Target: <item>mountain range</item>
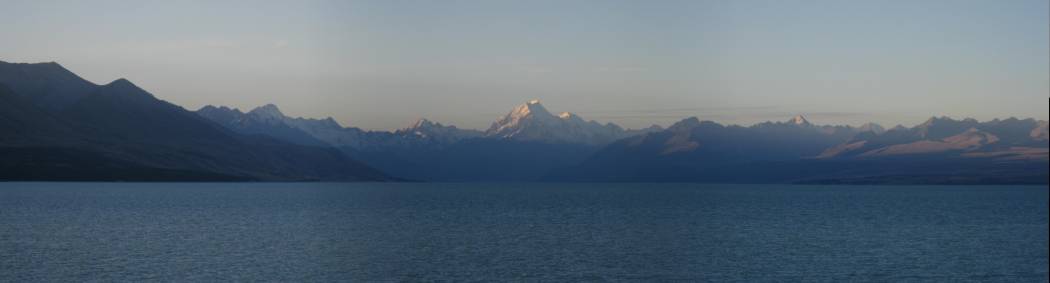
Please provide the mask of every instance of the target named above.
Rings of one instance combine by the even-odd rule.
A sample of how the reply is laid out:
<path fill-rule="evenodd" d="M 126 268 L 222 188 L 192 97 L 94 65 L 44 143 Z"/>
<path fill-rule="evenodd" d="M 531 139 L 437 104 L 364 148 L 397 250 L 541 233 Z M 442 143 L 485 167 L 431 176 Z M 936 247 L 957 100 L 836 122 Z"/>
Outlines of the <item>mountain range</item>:
<path fill-rule="evenodd" d="M 533 100 L 516 107 L 503 117 L 493 123 L 487 131 L 469 130 L 421 119 L 409 126 L 392 132 L 364 130 L 340 125 L 331 118 L 313 119 L 286 116 L 273 104 L 261 106 L 246 112 L 222 106 L 206 106 L 196 111 L 201 116 L 241 134 L 262 135 L 292 143 L 307 145 L 323 144 L 343 150 L 347 155 L 361 160 L 395 176 L 416 180 L 441 181 L 529 181 L 536 180 L 557 168 L 573 165 L 601 147 L 618 139 L 662 129 L 656 126 L 643 130 L 626 130 L 614 124 L 603 124 L 593 121 L 587 121 L 577 115 L 566 112 L 555 117 L 539 101 Z"/>
<path fill-rule="evenodd" d="M 665 129 L 658 126 L 632 130 L 610 123 L 598 123 L 568 112 L 553 114 L 536 99 L 515 107 L 484 131 L 460 128 L 423 119 L 395 131 L 370 131 L 342 125 L 331 118 L 318 119 L 286 116 L 276 105 L 268 104 L 246 111 L 223 106 L 206 106 L 192 112 L 162 100 L 122 78 L 102 86 L 89 82 L 55 63 L 24 64 L 0 62 L 0 180 L 205 181 L 494 181 L 802 183 L 1003 184 L 1047 184 L 1048 154 L 1047 121 L 1013 118 L 983 122 L 936 117 L 916 126 L 887 129 L 872 122 L 858 127 L 814 125 L 801 115 L 782 122 L 766 122 L 749 126 L 725 125 L 689 117 Z"/>
<path fill-rule="evenodd" d="M 728 126 L 692 118 L 681 121 L 662 132 L 620 140 L 604 148 L 580 164 L 551 176 L 549 180 L 568 181 L 705 182 L 843 183 L 936 183 L 994 184 L 999 183 L 1047 183 L 1047 145 L 1045 121 L 1009 119 L 980 123 L 971 119 L 958 121 L 947 118 L 934 118 L 913 128 L 898 127 L 884 131 L 875 127 L 815 126 L 797 117 L 787 122 L 758 124 L 750 127 Z"/>

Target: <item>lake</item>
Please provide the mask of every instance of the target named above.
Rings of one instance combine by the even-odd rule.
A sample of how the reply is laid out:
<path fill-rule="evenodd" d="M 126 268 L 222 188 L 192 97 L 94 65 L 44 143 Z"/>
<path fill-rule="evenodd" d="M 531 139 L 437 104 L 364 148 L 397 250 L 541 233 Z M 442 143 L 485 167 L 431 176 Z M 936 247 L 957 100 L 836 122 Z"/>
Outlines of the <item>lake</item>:
<path fill-rule="evenodd" d="M 0 281 L 579 281 L 969 281 L 1048 282 L 1048 187 L 1040 186 L 826 186 L 669 184 L 482 184 L 366 183 L 0 183 Z"/>

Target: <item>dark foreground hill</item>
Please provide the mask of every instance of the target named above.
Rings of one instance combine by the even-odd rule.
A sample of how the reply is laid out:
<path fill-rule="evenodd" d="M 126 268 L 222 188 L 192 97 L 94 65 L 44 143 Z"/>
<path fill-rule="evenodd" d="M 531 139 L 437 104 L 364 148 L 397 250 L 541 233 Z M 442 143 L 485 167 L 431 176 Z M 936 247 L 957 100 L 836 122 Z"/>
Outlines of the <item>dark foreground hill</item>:
<path fill-rule="evenodd" d="M 392 179 L 381 172 L 348 157 L 340 151 L 330 147 L 297 145 L 262 136 L 253 136 L 237 134 L 180 107 L 158 99 L 126 80 L 120 79 L 106 85 L 85 87 L 82 80 L 54 63 L 32 64 L 15 64 L 0 62 L 0 134 L 0 180 L 65 180 L 156 181 L 270 180 L 383 181 Z"/>

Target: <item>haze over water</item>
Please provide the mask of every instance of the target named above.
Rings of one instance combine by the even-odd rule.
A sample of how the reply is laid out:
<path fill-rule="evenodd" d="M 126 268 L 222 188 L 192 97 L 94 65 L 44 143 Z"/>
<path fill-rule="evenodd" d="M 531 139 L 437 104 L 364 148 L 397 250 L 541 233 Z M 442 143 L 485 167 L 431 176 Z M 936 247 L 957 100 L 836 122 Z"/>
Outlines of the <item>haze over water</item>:
<path fill-rule="evenodd" d="M 409 184 L 261 183 L 0 183 L 0 271 L 0 281 L 392 281 L 672 281 L 925 281 L 1044 282 L 1048 281 L 1048 191 L 1046 186 L 818 186 L 671 184 Z"/>

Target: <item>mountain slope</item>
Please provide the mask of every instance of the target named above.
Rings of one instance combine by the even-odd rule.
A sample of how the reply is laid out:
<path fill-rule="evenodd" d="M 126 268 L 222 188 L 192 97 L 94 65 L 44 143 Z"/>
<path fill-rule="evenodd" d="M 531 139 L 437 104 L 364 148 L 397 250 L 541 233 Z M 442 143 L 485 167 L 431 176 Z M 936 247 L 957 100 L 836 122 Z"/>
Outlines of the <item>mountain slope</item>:
<path fill-rule="evenodd" d="M 983 155 L 1005 154 L 1012 151 L 1018 154 L 1032 155 L 1031 148 L 1047 148 L 1046 140 L 1040 138 L 1040 127 L 1046 125 L 1031 119 L 1020 120 L 1013 118 L 1002 120 L 994 120 L 982 123 L 972 119 L 956 120 L 945 117 L 934 117 L 913 128 L 899 127 L 880 134 L 865 134 L 859 135 L 840 145 L 830 148 L 821 154 L 819 158 L 870 158 L 900 155 L 941 154 L 952 154 L 956 155 L 965 153 Z"/>
<path fill-rule="evenodd" d="M 0 84 L 0 145 L 30 145 L 44 143 L 57 143 L 62 142 L 75 134 L 75 130 L 66 122 L 45 111 L 23 97 L 16 94 L 4 84 Z"/>
<path fill-rule="evenodd" d="M 825 132 L 823 127 L 815 127 L 799 116 L 787 122 L 758 124 L 751 127 L 725 126 L 712 122 L 700 120 L 694 117 L 683 120 L 662 131 L 620 140 L 603 148 L 580 165 L 568 168 L 548 176 L 548 180 L 587 181 L 635 181 L 639 182 L 708 181 L 726 180 L 737 175 L 745 175 L 746 171 L 727 173 L 716 169 L 760 163 L 791 161 L 817 155 L 825 148 L 842 141 L 837 134 Z"/>
<path fill-rule="evenodd" d="M 163 181 L 177 180 L 222 181 L 244 180 L 245 178 L 208 172 L 159 168 L 111 157 L 105 154 L 99 141 L 91 138 L 81 129 L 17 95 L 4 85 L 0 84 L 0 157 L 0 180 L 47 181 Z"/>
<path fill-rule="evenodd" d="M 21 93 L 13 95 L 5 87 L 0 96 L 4 103 L 0 108 L 0 125 L 4 131 L 0 136 L 0 146 L 5 154 L 4 166 L 9 170 L 18 169 L 19 174 L 5 175 L 5 179 L 43 178 L 90 180 L 94 177 L 98 180 L 177 180 L 327 180 L 372 181 L 391 180 L 385 174 L 352 159 L 335 148 L 300 146 L 268 138 L 239 135 L 182 108 L 158 99 L 126 80 L 120 79 L 106 85 L 95 87 L 79 99 L 57 111 L 47 111 L 25 101 L 32 95 Z M 48 76 L 65 72 L 46 73 L 42 81 L 62 81 Z M 3 81 L 18 81 L 18 77 L 4 77 Z"/>
<path fill-rule="evenodd" d="M 295 144 L 313 146 L 328 146 L 326 143 L 297 128 L 288 125 L 284 122 L 282 113 L 272 104 L 254 109 L 248 113 L 244 113 L 237 109 L 222 107 L 206 106 L 196 111 L 197 114 L 238 133 L 249 135 L 263 135 Z"/>
<path fill-rule="evenodd" d="M 0 61 L 0 84 L 5 84 L 13 91 L 46 110 L 55 111 L 62 109 L 85 96 L 94 89 L 97 85 L 83 79 L 54 62 L 29 64 L 25 63 L 11 63 Z"/>
<path fill-rule="evenodd" d="M 94 129 L 106 135 L 125 140 L 133 140 L 153 143 L 176 144 L 195 141 L 221 143 L 228 143 L 236 140 L 220 127 L 167 102 L 157 99 L 151 94 L 139 88 L 125 79 L 119 79 L 97 88 L 87 96 L 73 104 L 61 112 L 60 116 L 69 121 L 75 121 L 82 127 Z"/>
<path fill-rule="evenodd" d="M 382 180 L 386 178 L 382 173 L 350 159 L 333 148 L 299 146 L 265 138 L 256 138 L 240 136 L 191 112 L 156 98 L 125 80 L 119 80 L 101 87 L 91 95 L 71 106 L 62 113 L 65 118 L 126 142 L 120 145 L 122 152 L 118 153 L 121 158 L 163 168 L 197 170 L 262 179 L 305 180 Z"/>
<path fill-rule="evenodd" d="M 982 183 L 1045 183 L 1047 173 L 1046 142 L 1034 143 L 1033 132 L 1039 133 L 1037 122 L 1029 120 L 1006 119 L 981 123 L 971 120 L 958 121 L 945 118 L 936 118 L 912 129 L 896 128 L 881 133 L 871 127 L 825 126 L 813 125 L 800 116 L 786 122 L 757 124 L 751 127 L 725 126 L 692 118 L 681 121 L 663 131 L 621 140 L 603 148 L 579 165 L 556 171 L 544 179 L 556 181 L 669 182 L 753 182 L 862 183 L 932 183 L 939 184 Z"/>

